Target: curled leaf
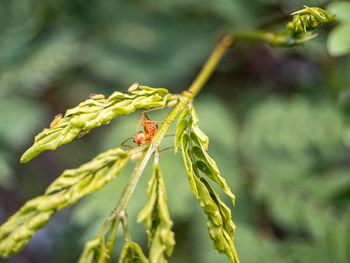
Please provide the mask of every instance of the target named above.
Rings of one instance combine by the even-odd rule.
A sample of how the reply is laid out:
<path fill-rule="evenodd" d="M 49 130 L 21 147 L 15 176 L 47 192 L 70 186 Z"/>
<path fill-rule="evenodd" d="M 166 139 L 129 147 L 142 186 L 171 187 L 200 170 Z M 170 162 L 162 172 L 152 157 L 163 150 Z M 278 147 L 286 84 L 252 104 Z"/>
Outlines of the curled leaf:
<path fill-rule="evenodd" d="M 311 31 L 324 24 L 329 22 L 334 19 L 335 16 L 328 13 L 324 10 L 320 8 L 314 7 L 309 7 L 305 6 L 305 8 L 296 12 L 292 13 L 293 17 L 293 20 L 287 23 L 287 31 L 283 32 L 263 31 L 259 31 L 245 32 L 233 35 L 233 40 L 241 39 L 252 40 L 258 40 L 263 41 L 267 43 L 272 46 L 283 47 L 290 47 L 294 46 L 299 45 L 307 41 L 312 39 L 318 35 L 316 34 L 312 34 Z"/>
<path fill-rule="evenodd" d="M 295 33 L 300 33 L 309 31 L 313 30 L 322 25 L 331 21 L 335 18 L 335 15 L 332 15 L 328 13 L 324 10 L 320 8 L 316 7 L 310 7 L 304 6 L 304 9 L 296 11 L 297 12 L 292 13 L 293 17 L 293 20 L 288 23 L 287 26 L 288 30 L 289 30 Z"/>
<path fill-rule="evenodd" d="M 76 169 L 67 170 L 48 187 L 44 195 L 35 198 L 27 202 L 12 216 L 0 228 L 0 256 L 5 258 L 18 251 L 28 242 L 35 232 L 44 226 L 52 215 L 58 210 L 60 210 L 76 202 L 84 196 L 99 189 L 112 180 L 117 175 L 127 162 L 129 156 L 128 153 L 119 148 L 110 150 L 99 155 L 89 162 Z"/>
<path fill-rule="evenodd" d="M 165 253 L 170 256 L 175 245 L 174 234 L 171 230 L 173 223 L 170 218 L 166 202 L 166 196 L 165 187 L 161 171 L 159 165 L 154 165 L 152 176 L 148 184 L 147 192 L 149 199 L 146 205 L 140 212 L 137 219 L 138 222 L 143 222 L 147 233 L 150 249 L 149 258 L 150 262 L 159 263 L 167 262 L 164 256 Z"/>
<path fill-rule="evenodd" d="M 204 178 L 199 178 L 195 177 L 196 181 L 197 188 L 199 193 L 199 199 L 200 205 L 204 210 L 208 217 L 207 225 L 209 232 L 209 234 L 214 243 L 214 247 L 221 253 L 225 253 L 232 263 L 238 263 L 239 261 L 236 250 L 234 246 L 234 236 L 235 226 L 231 219 L 231 213 L 229 208 L 225 205 L 216 192 Z"/>
<path fill-rule="evenodd" d="M 208 149 L 209 140 L 205 133 L 199 129 L 198 124 L 198 118 L 193 106 L 191 110 L 192 121 L 190 135 L 190 139 L 192 140 L 191 145 L 190 151 L 192 152 L 193 160 L 199 160 L 208 168 L 204 174 L 209 178 L 217 183 L 220 187 L 231 199 L 234 205 L 235 200 L 235 196 L 231 191 L 224 178 L 220 174 L 220 172 L 215 162 L 209 155 L 206 150 Z M 201 167 L 204 168 L 203 164 Z"/>
<path fill-rule="evenodd" d="M 181 137 L 182 135 L 189 125 L 188 121 L 187 119 L 190 114 L 190 110 L 187 108 L 185 108 L 185 109 L 180 116 L 178 122 L 177 122 L 175 138 L 174 137 L 175 141 L 174 144 L 175 154 L 177 151 L 180 143 Z"/>
<path fill-rule="evenodd" d="M 191 128 L 193 132 L 196 136 L 200 142 L 200 144 L 204 147 L 204 151 L 208 149 L 209 140 L 207 135 L 202 131 L 200 129 L 198 125 L 199 121 L 199 119 L 195 111 L 194 107 L 192 107 L 191 111 L 192 123 Z"/>
<path fill-rule="evenodd" d="M 193 165 L 192 161 L 190 157 L 190 150 L 189 150 L 187 145 L 189 142 L 189 136 L 185 133 L 183 133 L 181 139 L 181 149 L 182 155 L 187 173 L 188 173 L 190 186 L 192 191 L 198 199 L 198 191 L 194 180 L 194 176 Z"/>
<path fill-rule="evenodd" d="M 101 97 L 89 99 L 81 103 L 75 108 L 67 110 L 63 118 L 55 118 L 54 123 L 50 129 L 45 129 L 35 137 L 34 143 L 22 156 L 20 160 L 22 163 L 26 163 L 45 150 L 53 150 L 62 145 L 71 142 L 75 137 L 83 135 L 87 133 L 93 128 L 100 126 L 104 124 L 109 124 L 112 119 L 120 115 L 132 113 L 139 108 L 149 108 L 165 106 L 168 100 L 171 96 L 166 89 L 157 89 L 144 86 L 139 86 L 139 90 L 133 90 L 131 94 L 126 94 L 119 92 L 114 92 L 107 100 Z"/>
<path fill-rule="evenodd" d="M 225 179 L 221 176 L 218 168 L 215 162 L 206 151 L 208 147 L 209 141 L 204 132 L 200 130 L 198 126 L 199 121 L 193 106 L 192 109 L 185 110 L 178 122 L 178 127 L 176 137 L 180 138 L 180 142 L 181 150 L 185 165 L 189 178 L 191 189 L 195 195 L 204 211 L 208 217 L 207 225 L 211 239 L 214 241 L 214 247 L 221 253 L 226 254 L 230 261 L 234 263 L 239 262 L 237 254 L 234 246 L 233 237 L 235 226 L 232 221 L 230 209 L 223 203 L 214 189 L 204 178 L 200 176 L 200 172 L 217 183 L 224 192 L 231 198 L 234 204 L 235 197 L 228 186 Z M 186 128 L 182 127 L 185 122 L 188 126 Z"/>

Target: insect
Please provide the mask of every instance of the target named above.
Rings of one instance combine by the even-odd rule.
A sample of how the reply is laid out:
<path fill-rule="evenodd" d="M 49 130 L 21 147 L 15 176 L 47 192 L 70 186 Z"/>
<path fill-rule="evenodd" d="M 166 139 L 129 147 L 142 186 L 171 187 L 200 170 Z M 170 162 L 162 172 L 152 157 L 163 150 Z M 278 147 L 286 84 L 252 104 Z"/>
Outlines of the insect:
<path fill-rule="evenodd" d="M 103 99 L 105 99 L 105 96 L 102 94 L 90 94 L 90 99 L 98 100 Z"/>
<path fill-rule="evenodd" d="M 133 142 L 137 144 L 137 146 L 139 146 L 143 145 L 147 141 L 151 142 L 153 137 L 157 131 L 158 129 L 158 123 L 164 122 L 168 120 L 162 121 L 154 121 L 149 118 L 146 114 L 148 112 L 159 109 L 161 108 L 155 108 L 153 109 L 147 110 L 142 112 L 142 117 L 140 121 L 138 121 L 137 131 L 141 125 L 142 126 L 144 127 L 144 131 L 139 131 L 132 137 L 127 138 L 126 140 L 121 143 L 121 146 L 130 147 L 128 148 L 133 149 L 133 147 L 125 144 L 128 140 L 133 139 Z"/>
<path fill-rule="evenodd" d="M 51 128 L 55 127 L 58 122 L 62 119 L 62 114 L 57 114 L 54 118 L 54 119 L 50 124 L 50 128 Z"/>

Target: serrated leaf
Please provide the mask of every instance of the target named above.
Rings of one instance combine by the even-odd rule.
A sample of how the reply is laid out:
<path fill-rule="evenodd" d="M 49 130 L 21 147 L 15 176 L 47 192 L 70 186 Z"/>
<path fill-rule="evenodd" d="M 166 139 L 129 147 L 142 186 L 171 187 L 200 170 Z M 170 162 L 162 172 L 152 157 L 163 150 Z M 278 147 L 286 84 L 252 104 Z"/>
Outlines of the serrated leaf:
<path fill-rule="evenodd" d="M 191 137 L 193 143 L 197 144 L 199 147 L 195 146 L 197 145 L 192 145 L 191 150 L 193 153 L 193 155 L 197 157 L 200 161 L 204 162 L 205 166 L 209 169 L 207 169 L 207 173 L 205 173 L 209 178 L 217 183 L 221 188 L 231 199 L 234 205 L 235 200 L 235 196 L 234 195 L 231 191 L 225 180 L 220 174 L 220 172 L 215 162 L 209 155 L 206 151 L 208 147 L 209 141 L 208 137 L 201 131 L 205 137 L 206 138 L 207 138 L 204 142 L 206 143 L 206 147 L 203 143 L 203 139 L 202 141 L 200 137 L 198 137 L 197 133 L 193 131 L 191 134 L 190 139 Z M 199 131 L 198 126 L 191 125 L 193 126 L 190 128 L 197 127 Z M 204 168 L 203 164 L 200 168 Z M 198 120 L 197 123 L 198 125 Z M 210 170 L 211 172 L 208 171 Z"/>
<path fill-rule="evenodd" d="M 149 262 L 147 258 L 144 255 L 141 248 L 140 247 L 137 243 L 133 242 L 129 242 L 125 244 L 120 256 L 118 263 L 147 263 Z"/>
<path fill-rule="evenodd" d="M 73 204 L 86 195 L 99 189 L 112 180 L 117 175 L 127 162 L 129 157 L 128 153 L 119 148 L 115 148 L 99 155 L 89 162 L 76 169 L 67 170 L 48 187 L 44 195 L 35 198 L 27 202 L 12 216 L 0 228 L 0 256 L 5 258 L 18 251 L 26 244 L 36 231 L 43 227 L 49 219 L 55 212 Z"/>
<path fill-rule="evenodd" d="M 235 230 L 235 226 L 231 219 L 231 213 L 228 207 L 224 204 L 215 191 L 210 185 L 204 178 L 199 178 L 195 177 L 196 183 L 198 189 L 199 195 L 198 199 L 202 208 L 203 208 L 208 217 L 207 225 L 209 232 L 209 234 L 214 243 L 214 247 L 221 253 L 226 254 L 229 259 L 231 263 L 238 263 L 239 261 L 236 250 L 234 246 L 234 240 L 233 235 Z"/>
<path fill-rule="evenodd" d="M 156 89 L 144 86 L 139 86 L 140 90 L 133 91 L 131 95 L 118 92 L 113 93 L 108 99 L 89 99 L 81 103 L 75 108 L 67 110 L 63 118 L 56 121 L 54 125 L 51 125 L 50 129 L 45 129 L 35 137 L 35 143 L 21 156 L 21 162 L 24 163 L 29 161 L 42 152 L 46 150 L 54 150 L 61 145 L 69 143 L 76 137 L 84 134 L 88 132 L 93 128 L 109 123 L 114 118 L 123 114 L 129 114 L 139 108 L 149 108 L 165 106 L 170 95 L 166 89 Z"/>
<path fill-rule="evenodd" d="M 198 137 L 192 132 L 191 133 L 191 137 L 192 141 L 198 145 L 200 146 L 193 145 L 191 150 L 192 150 L 195 156 L 199 159 L 205 161 L 208 165 L 209 169 L 213 171 L 213 173 L 219 174 L 220 173 L 215 161 L 213 160 L 205 150 L 204 146 L 200 144 Z"/>
<path fill-rule="evenodd" d="M 164 256 L 165 253 L 170 256 L 175 245 L 174 234 L 171 230 L 173 223 L 170 218 L 166 202 L 166 196 L 165 187 L 161 171 L 158 165 L 154 165 L 152 176 L 148 184 L 147 192 L 149 199 L 146 205 L 140 212 L 137 219 L 138 222 L 143 222 L 148 236 L 148 240 L 150 248 L 149 257 L 150 262 L 159 263 L 167 262 Z"/>
<path fill-rule="evenodd" d="M 231 213 L 229 209 L 221 200 L 216 192 L 204 178 L 200 177 L 200 171 L 212 180 L 216 182 L 225 193 L 231 198 L 234 204 L 235 198 L 227 184 L 225 179 L 221 176 L 218 168 L 214 160 L 210 157 L 206 151 L 209 143 L 208 137 L 198 127 L 199 120 L 192 106 L 191 111 L 191 119 L 187 121 L 188 128 L 181 127 L 183 119 L 179 119 L 178 126 L 182 128 L 177 131 L 182 132 L 182 136 L 178 135 L 181 139 L 180 143 L 182 155 L 189 178 L 191 189 L 195 195 L 204 211 L 208 215 L 208 220 L 207 224 L 210 236 L 214 242 L 214 247 L 221 253 L 225 253 L 232 263 L 239 262 L 233 241 L 233 237 L 235 226 L 231 219 Z"/>
<path fill-rule="evenodd" d="M 198 163 L 202 169 L 208 168 L 205 173 L 208 177 L 216 182 L 227 195 L 231 198 L 233 203 L 235 202 L 235 197 L 228 186 L 225 179 L 220 175 L 220 172 L 215 162 L 209 155 L 206 151 L 207 147 L 208 149 L 209 140 L 205 133 L 199 129 L 198 125 L 199 121 L 198 117 L 193 107 L 190 109 L 186 108 L 183 112 L 177 123 L 177 127 L 179 127 L 175 136 L 175 147 L 176 147 L 178 139 L 182 133 L 181 142 L 181 148 L 183 157 L 185 164 L 186 170 L 189 176 L 190 185 L 192 190 L 198 199 L 197 190 L 194 182 L 193 175 L 193 160 L 189 156 L 194 156 L 202 162 Z M 186 123 L 188 124 L 187 128 L 190 135 L 189 137 L 186 133 L 186 127 L 182 126 Z M 191 120 L 185 122 L 186 118 L 190 112 L 191 116 Z M 187 146 L 193 152 L 188 154 Z"/>

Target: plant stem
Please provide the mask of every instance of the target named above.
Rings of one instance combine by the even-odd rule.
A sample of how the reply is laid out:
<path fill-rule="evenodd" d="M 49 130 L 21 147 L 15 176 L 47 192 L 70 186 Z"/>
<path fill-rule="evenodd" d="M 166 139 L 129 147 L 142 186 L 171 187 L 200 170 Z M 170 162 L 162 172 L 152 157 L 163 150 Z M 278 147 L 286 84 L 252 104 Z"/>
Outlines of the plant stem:
<path fill-rule="evenodd" d="M 110 230 L 107 235 L 106 244 L 107 253 L 112 256 L 112 252 L 116 236 L 121 218 L 125 215 L 127 205 L 135 188 L 140 177 L 148 161 L 151 156 L 152 152 L 148 150 L 141 158 L 135 167 L 127 185 L 126 186 L 118 203 L 115 209 L 111 213 L 101 230 L 104 229 L 111 224 Z"/>
<path fill-rule="evenodd" d="M 125 241 L 128 243 L 132 242 L 132 240 L 129 226 L 127 214 L 125 213 L 123 217 L 122 215 L 121 221 L 122 219 L 123 230 L 125 238 Z"/>
<path fill-rule="evenodd" d="M 204 65 L 201 71 L 191 85 L 188 91 L 191 93 L 193 99 L 197 94 L 202 88 L 212 74 L 216 68 L 222 57 L 226 51 L 233 43 L 233 39 L 230 35 L 225 35 L 221 40 L 207 61 Z"/>
<path fill-rule="evenodd" d="M 167 121 L 163 122 L 152 139 L 152 142 L 135 167 L 131 176 L 115 209 L 111 213 L 99 232 L 100 235 L 104 235 L 108 228 L 110 228 L 106 241 L 107 253 L 111 256 L 119 224 L 124 213 L 126 213 L 126 208 L 130 199 L 139 179 L 140 178 L 145 167 L 153 153 L 157 150 L 160 144 L 171 124 L 189 103 L 198 93 L 203 87 L 216 68 L 225 52 L 233 42 L 231 36 L 225 36 L 219 43 L 188 90 L 184 91 L 177 104 L 166 118 Z"/>

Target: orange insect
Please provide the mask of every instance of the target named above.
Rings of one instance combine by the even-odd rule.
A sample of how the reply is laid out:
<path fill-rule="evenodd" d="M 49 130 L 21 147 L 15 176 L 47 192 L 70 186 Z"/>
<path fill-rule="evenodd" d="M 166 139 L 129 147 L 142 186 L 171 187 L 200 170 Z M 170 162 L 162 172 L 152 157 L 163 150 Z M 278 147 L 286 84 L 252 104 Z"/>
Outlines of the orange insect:
<path fill-rule="evenodd" d="M 50 124 L 50 128 L 54 128 L 56 125 L 62 118 L 63 117 L 62 114 L 57 114 L 54 118 L 54 119 Z"/>
<path fill-rule="evenodd" d="M 98 100 L 105 99 L 105 96 L 102 94 L 91 94 L 89 95 L 90 99 Z"/>
<path fill-rule="evenodd" d="M 158 129 L 158 123 L 163 122 L 165 121 L 154 121 L 149 118 L 145 113 L 151 111 L 156 110 L 161 108 L 155 108 L 153 109 L 147 110 L 142 112 L 142 117 L 140 121 L 138 121 L 137 131 L 139 128 L 141 124 L 144 128 L 144 131 L 139 131 L 132 137 L 127 138 L 126 140 L 121 143 L 121 146 L 130 147 L 128 148 L 133 149 L 133 147 L 125 144 L 127 141 L 133 138 L 133 142 L 137 144 L 137 146 L 141 146 L 142 145 L 147 141 L 151 142 L 153 137 L 154 136 Z"/>

